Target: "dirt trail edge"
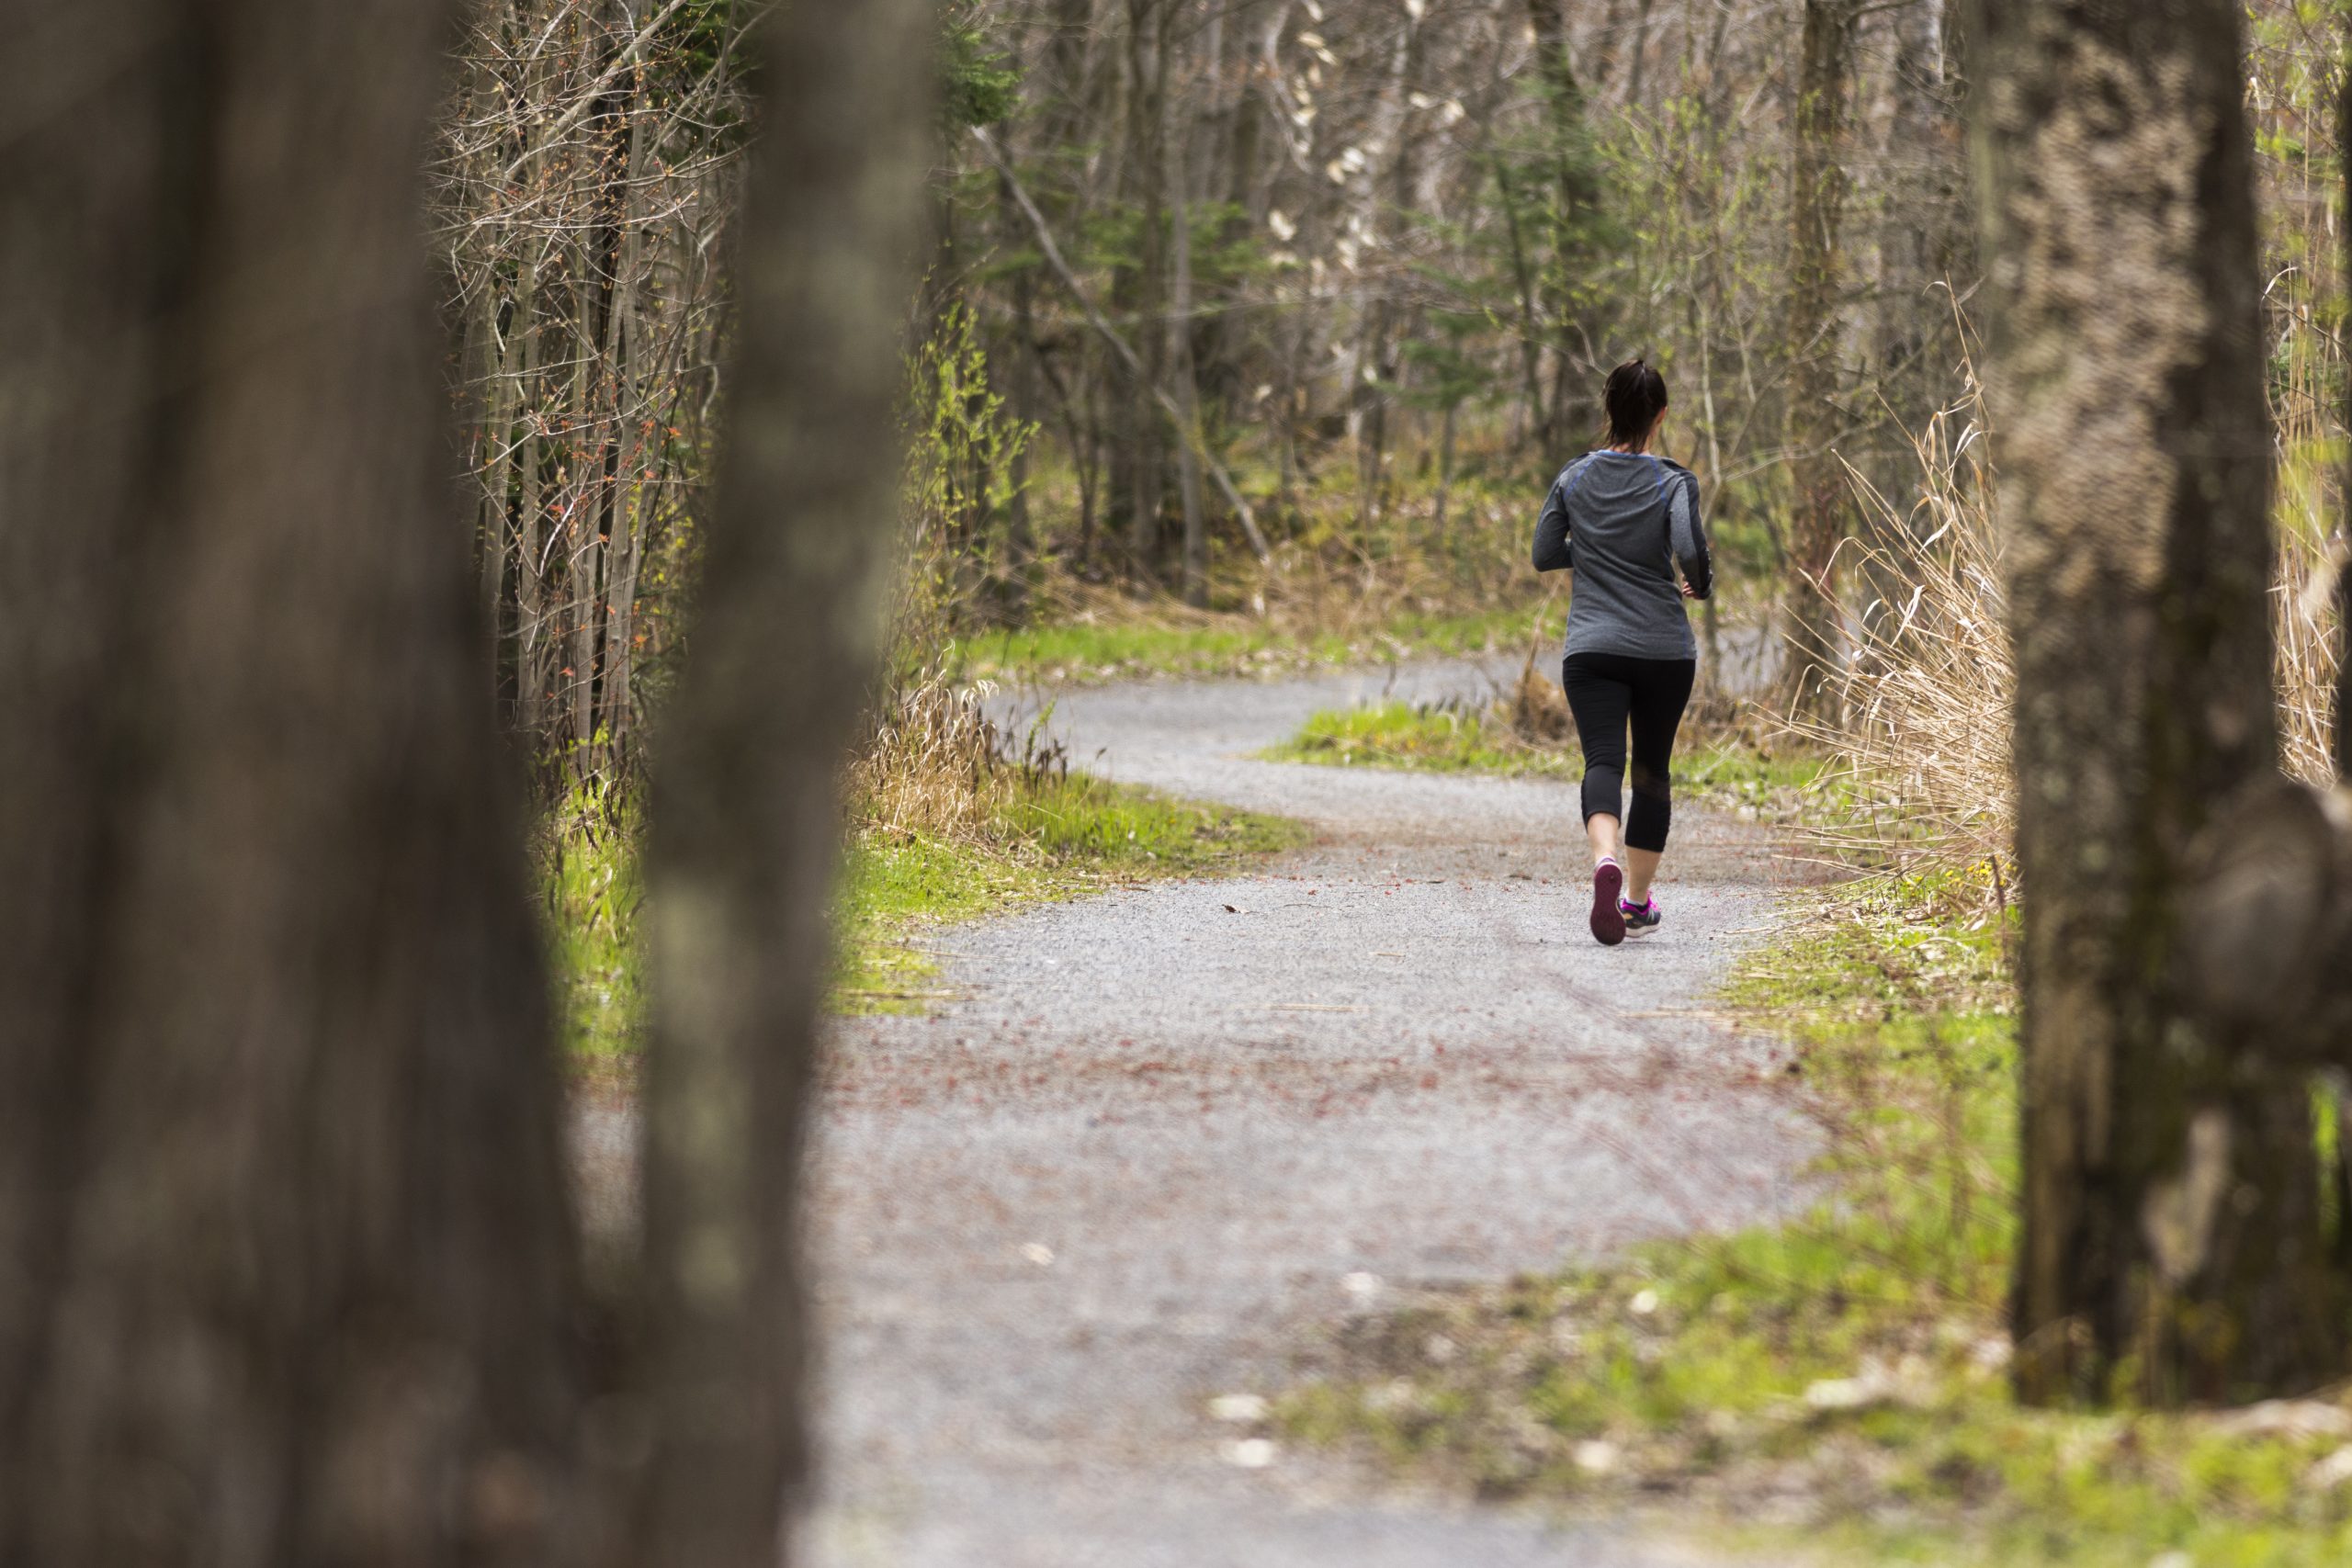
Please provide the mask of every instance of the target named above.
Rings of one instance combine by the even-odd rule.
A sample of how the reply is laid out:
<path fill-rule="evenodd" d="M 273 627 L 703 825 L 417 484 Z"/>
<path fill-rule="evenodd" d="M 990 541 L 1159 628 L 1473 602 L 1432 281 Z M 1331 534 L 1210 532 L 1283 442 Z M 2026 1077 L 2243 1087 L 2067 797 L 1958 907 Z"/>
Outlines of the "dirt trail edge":
<path fill-rule="evenodd" d="M 1066 694 L 1049 718 L 1078 763 L 1114 777 L 1306 819 L 1316 842 L 1246 876 L 1143 886 L 937 934 L 950 1000 L 933 1017 L 842 1021 L 820 1109 L 810 1196 L 822 1329 L 821 1485 L 798 1560 L 828 1568 L 1395 1568 L 1460 1564 L 1655 1568 L 1695 1560 L 1682 1550 L 1604 1526 L 1380 1495 L 1348 1468 L 1210 1418 L 1213 1395 L 1275 1391 L 1304 1330 L 1381 1306 L 1399 1285 L 1504 1277 L 1653 1235 L 1752 1223 L 1794 1202 L 1808 1137 L 1781 1092 L 1771 1048 L 1735 1040 L 1700 1010 L 1741 951 L 1765 934 L 1776 873 L 1758 834 L 1690 811 L 1678 822 L 1659 935 L 1608 951 L 1589 941 L 1573 785 L 1256 762 L 1310 712 L 1384 692 L 1427 698 L 1492 678 L 1460 663 L 1284 682 L 1157 682 Z"/>

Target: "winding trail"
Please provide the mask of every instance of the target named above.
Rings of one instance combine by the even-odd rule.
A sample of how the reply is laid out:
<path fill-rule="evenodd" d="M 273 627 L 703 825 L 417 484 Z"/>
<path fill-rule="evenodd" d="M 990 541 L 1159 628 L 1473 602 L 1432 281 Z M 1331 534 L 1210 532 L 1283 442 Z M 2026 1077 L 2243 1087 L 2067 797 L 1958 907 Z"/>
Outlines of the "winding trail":
<path fill-rule="evenodd" d="M 1430 1568 L 1452 1564 L 1662 1568 L 1699 1558 L 1612 1527 L 1379 1495 L 1345 1464 L 1281 1448 L 1260 1468 L 1206 1410 L 1214 1394 L 1278 1390 L 1303 1332 L 1378 1305 L 1396 1284 L 1506 1277 L 1645 1236 L 1750 1222 L 1793 1202 L 1807 1134 L 1781 1093 L 1772 1049 L 1729 1036 L 1701 1010 L 1738 953 L 1770 924 L 1776 870 L 1759 834 L 1691 811 L 1677 824 L 1659 935 L 1608 951 L 1589 941 L 1572 784 L 1261 763 L 1247 754 L 1287 736 L 1309 712 L 1382 692 L 1429 697 L 1487 678 L 1472 665 L 1280 682 L 1156 682 L 1065 694 L 1050 717 L 1079 763 L 1116 778 L 1306 819 L 1315 842 L 1245 876 L 1140 886 L 938 934 L 951 1000 L 933 1017 L 844 1021 L 830 1061 L 812 1159 L 812 1216 L 821 1315 L 821 1490 L 800 1561 L 832 1568 Z"/>

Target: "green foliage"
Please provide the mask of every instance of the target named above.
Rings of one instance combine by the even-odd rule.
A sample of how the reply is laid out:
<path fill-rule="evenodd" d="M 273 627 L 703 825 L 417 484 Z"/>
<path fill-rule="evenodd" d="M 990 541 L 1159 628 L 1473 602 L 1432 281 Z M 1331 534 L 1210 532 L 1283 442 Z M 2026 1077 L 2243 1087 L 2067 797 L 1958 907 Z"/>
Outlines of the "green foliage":
<path fill-rule="evenodd" d="M 574 1060 L 591 1063 L 625 1057 L 636 1050 L 643 1024 L 642 946 L 639 919 L 643 896 L 639 869 L 643 817 L 637 798 L 596 780 L 576 786 L 541 828 L 537 854 L 549 958 L 554 974 L 556 1022 L 562 1049 Z"/>
<path fill-rule="evenodd" d="M 1476 336 L 1490 323 L 1487 315 L 1460 310 L 1437 310 L 1430 311 L 1428 324 L 1433 333 L 1404 344 L 1400 355 L 1418 374 L 1403 387 L 1391 389 L 1415 406 L 1441 412 L 1458 408 L 1466 401 L 1492 397 L 1498 381 L 1486 357 L 1476 352 Z"/>
<path fill-rule="evenodd" d="M 646 58 L 656 96 L 675 99 L 719 75 L 741 85 L 744 91 L 713 95 L 702 113 L 718 148 L 737 149 L 748 141 L 752 129 L 746 110 L 754 98 L 764 64 L 756 29 L 752 25 L 761 7 L 748 0 L 688 0 L 664 23 L 660 38 Z"/>
<path fill-rule="evenodd" d="M 1223 294 L 1240 283 L 1265 272 L 1272 265 L 1264 242 L 1260 239 L 1242 208 L 1230 202 L 1195 201 L 1188 204 L 1187 214 L 1195 290 L 1204 299 Z M 1082 230 L 1078 260 L 1082 266 L 1106 271 L 1140 266 L 1145 235 L 1144 210 L 1132 202 L 1117 202 L 1091 214 Z M 1173 214 L 1162 212 L 1163 244 L 1172 240 Z"/>
<path fill-rule="evenodd" d="M 1018 107 L 1021 75 L 1006 52 L 993 47 L 975 0 L 952 0 L 943 7 L 939 65 L 943 82 L 942 119 L 950 130 L 996 125 L 1010 118 Z"/>
<path fill-rule="evenodd" d="M 940 316 L 931 335 L 916 347 L 910 367 L 910 454 L 904 500 L 912 561 L 901 618 L 910 632 L 982 617 L 1019 570 L 1010 530 L 1012 505 L 1018 493 L 1017 463 L 1035 435 L 1035 426 L 1010 416 L 1003 397 L 991 387 L 989 359 L 969 307 L 956 299 Z"/>

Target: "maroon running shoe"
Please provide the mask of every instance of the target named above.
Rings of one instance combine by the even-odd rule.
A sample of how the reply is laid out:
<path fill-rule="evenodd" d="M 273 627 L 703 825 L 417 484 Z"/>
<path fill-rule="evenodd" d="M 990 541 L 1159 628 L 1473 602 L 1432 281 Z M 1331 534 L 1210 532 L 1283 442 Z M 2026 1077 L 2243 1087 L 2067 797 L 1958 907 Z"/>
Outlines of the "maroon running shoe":
<path fill-rule="evenodd" d="M 1621 906 L 1623 879 L 1623 870 L 1613 859 L 1601 861 L 1594 873 L 1594 899 L 1590 919 L 1591 934 L 1603 945 L 1617 945 L 1626 938 L 1626 922 Z"/>

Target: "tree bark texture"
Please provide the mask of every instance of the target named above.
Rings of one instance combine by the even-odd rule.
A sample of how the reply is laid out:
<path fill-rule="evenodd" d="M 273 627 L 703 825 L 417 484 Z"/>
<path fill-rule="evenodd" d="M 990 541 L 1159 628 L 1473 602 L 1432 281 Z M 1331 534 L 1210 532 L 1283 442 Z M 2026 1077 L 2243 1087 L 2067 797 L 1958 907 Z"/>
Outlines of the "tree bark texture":
<path fill-rule="evenodd" d="M 0 183 L 0 714 L 16 745 L 0 785 L 0 1560 L 56 1562 L 412 1563 L 537 1560 L 562 1522 L 555 1499 L 580 1387 L 578 1290 L 544 988 L 514 810 L 485 686 L 470 541 L 446 473 L 419 179 L 446 34 L 442 7 L 402 0 L 6 3 L 12 152 Z"/>
<path fill-rule="evenodd" d="M 1182 140 L 1170 138 L 1168 147 L 1172 234 L 1173 273 L 1167 357 L 1182 428 L 1177 446 L 1182 521 L 1181 586 L 1185 604 L 1204 609 L 1208 602 L 1208 551 L 1199 452 L 1203 443 L 1197 369 L 1193 354 L 1193 288 L 1188 169 L 1184 163 Z"/>
<path fill-rule="evenodd" d="M 853 26 L 831 6 L 792 4 L 766 25 L 766 144 L 754 157 L 743 228 L 739 355 L 691 656 L 655 755 L 649 907 L 657 990 L 654 1050 L 647 1070 L 646 1204 L 655 1445 L 640 1562 L 692 1568 L 773 1562 L 784 1495 L 804 1472 L 797 1416 L 804 1336 L 795 1205 L 804 1114 L 828 956 L 828 891 L 842 833 L 836 785 L 880 651 L 900 454 L 876 433 L 894 429 L 901 389 L 899 341 L 921 221 L 931 6 L 923 0 L 864 0 Z"/>
<path fill-rule="evenodd" d="M 1546 451 L 1555 459 L 1577 449 L 1594 435 L 1595 402 L 1587 386 L 1595 368 L 1582 351 L 1585 326 L 1574 290 L 1583 256 L 1580 230 L 1599 211 L 1601 193 L 1580 154 L 1590 134 L 1585 121 L 1584 91 L 1577 80 L 1569 40 L 1569 0 L 1528 0 L 1539 78 L 1544 85 L 1548 130 L 1555 166 L 1555 253 L 1559 276 L 1552 291 L 1554 376 L 1544 427 Z"/>
<path fill-rule="evenodd" d="M 2234 830 L 2231 803 L 2277 775 L 2268 613 L 2272 439 L 2266 408 L 2241 12 L 2228 0 L 2052 7 L 2017 0 L 1975 0 L 1967 22 L 1982 232 L 1992 276 L 1992 404 L 2000 438 L 2002 528 L 2017 658 L 2018 854 L 2024 886 L 2023 1231 L 2013 1303 L 2018 1393 L 2030 1401 L 2105 1398 L 2127 1376 L 2154 1401 L 2214 1400 L 2309 1388 L 2344 1372 L 2343 1297 L 2324 1252 L 2308 1084 L 2262 1061 L 2260 1027 L 2196 1005 L 2197 954 L 2223 918 L 2202 907 L 2195 845 Z"/>
<path fill-rule="evenodd" d="M 1126 108 L 1124 188 L 1137 223 L 1135 257 L 1114 269 L 1113 313 L 1127 322 L 1141 359 L 1123 396 L 1114 399 L 1111 470 L 1112 521 L 1124 528 L 1131 564 L 1139 580 L 1149 582 L 1158 573 L 1169 449 L 1160 421 L 1155 418 L 1148 400 L 1166 383 L 1167 206 L 1165 197 L 1166 93 L 1172 0 L 1126 0 Z"/>
<path fill-rule="evenodd" d="M 1840 434 L 1840 291 L 1844 268 L 1842 226 L 1849 180 L 1845 168 L 1858 0 L 1804 0 L 1793 122 L 1788 330 L 1791 362 L 1786 425 L 1791 479 L 1786 615 L 1789 636 L 1788 694 L 1792 706 L 1809 715 L 1823 716 L 1835 696 L 1830 674 L 1838 660 L 1839 616 L 1834 573 L 1838 547 L 1848 535 L 1851 508 L 1847 479 L 1834 446 Z"/>
<path fill-rule="evenodd" d="M 601 1356 L 567 1187 L 560 1089 L 513 787 L 486 688 L 473 541 L 448 477 L 418 187 L 446 17 L 405 2 L 98 0 L 68 8 L 4 0 L 0 21 L 50 73 L 14 81 L 17 135 L 0 194 L 0 722 L 31 741 L 0 774 L 0 1562 L 208 1563 L 775 1562 L 797 1458 L 800 1329 L 791 1213 L 837 822 L 833 782 L 876 649 L 898 455 L 871 433 L 892 427 L 921 179 L 929 9 L 918 0 L 786 8 L 770 27 L 770 131 L 747 236 L 740 369 L 702 626 L 658 785 L 653 917 L 662 1002 L 647 1089 L 646 1299 Z"/>

